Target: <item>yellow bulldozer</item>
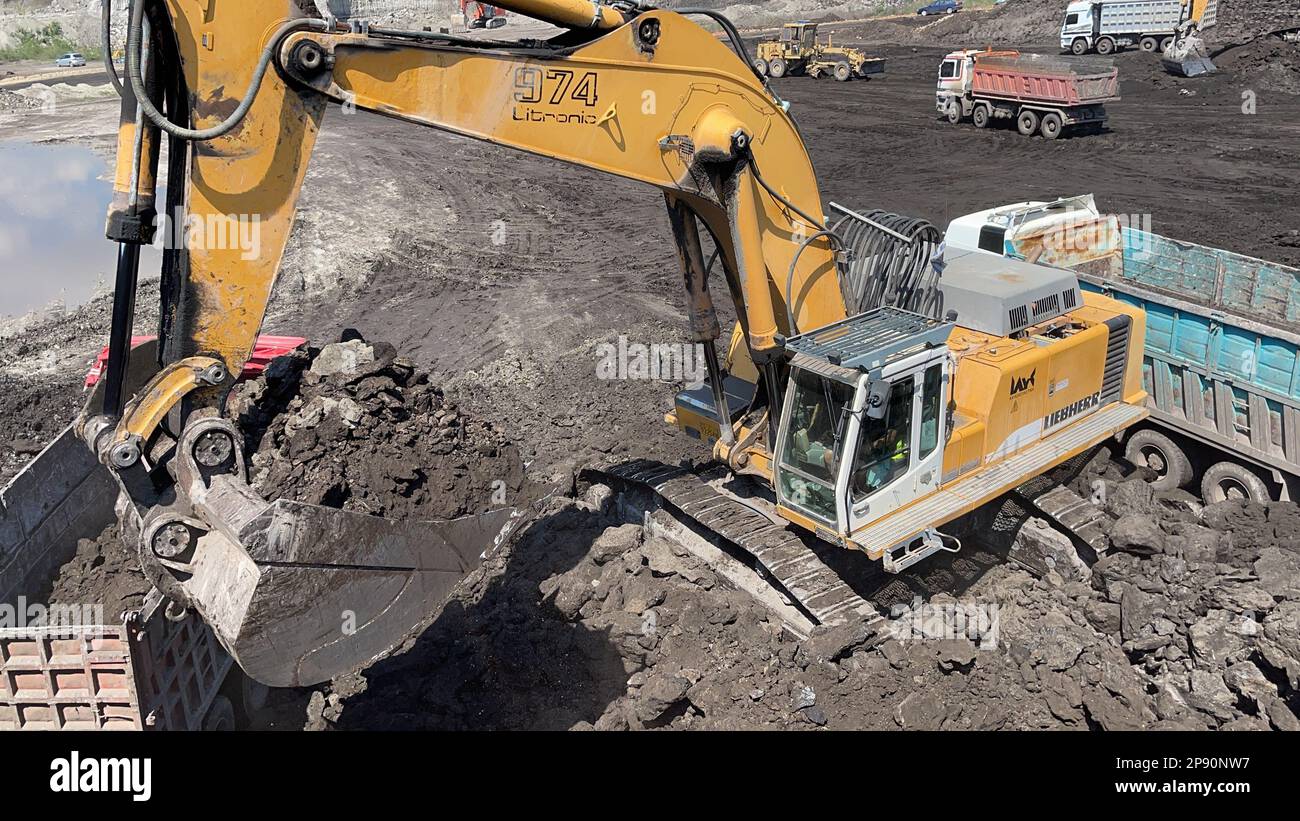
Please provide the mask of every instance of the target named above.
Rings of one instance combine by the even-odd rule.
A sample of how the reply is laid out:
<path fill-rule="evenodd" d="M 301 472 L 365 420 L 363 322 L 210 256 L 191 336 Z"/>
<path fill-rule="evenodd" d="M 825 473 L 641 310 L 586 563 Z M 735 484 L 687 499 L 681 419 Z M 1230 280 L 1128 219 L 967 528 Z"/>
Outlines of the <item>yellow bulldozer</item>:
<path fill-rule="evenodd" d="M 885 71 L 885 59 L 869 57 L 858 49 L 833 46 L 830 37 L 824 45 L 817 40 L 818 23 L 802 21 L 785 24 L 777 37 L 759 42 L 753 67 L 760 75 L 780 78 L 790 74 L 803 74 L 814 77 L 831 76 L 840 81 L 847 81 L 855 77 L 868 79 Z"/>
<path fill-rule="evenodd" d="M 662 195 L 681 270 L 690 340 L 702 347 L 708 380 L 679 394 L 666 419 L 706 444 L 701 455 L 757 489 L 742 500 L 685 467 L 642 459 L 599 468 L 618 493 L 652 495 L 716 539 L 752 556 L 766 579 L 816 624 L 868 616 L 870 605 L 818 558 L 827 550 L 856 550 L 893 572 L 960 544 L 940 527 L 1069 461 L 1144 418 L 1142 310 L 1081 288 L 1069 271 L 987 254 L 940 250 L 939 232 L 925 221 L 831 204 L 829 219 L 807 149 L 785 105 L 755 72 L 735 26 L 714 11 L 696 10 L 723 28 L 722 40 L 683 14 L 639 4 L 598 4 L 585 0 L 500 0 L 497 6 L 561 26 L 566 32 L 546 43 L 487 41 L 446 33 L 351 24 L 307 14 L 297 0 L 214 5 L 206 0 L 140 0 L 132 5 L 121 107 L 115 188 L 106 231 L 119 253 L 108 366 L 76 425 L 77 433 L 115 478 L 123 537 L 176 618 L 202 617 L 250 677 L 273 686 L 312 684 L 362 666 L 400 641 L 521 519 L 509 508 L 449 522 L 399 521 L 260 496 L 249 483 L 240 430 L 220 409 L 254 349 L 282 259 L 317 136 L 330 106 L 348 106 L 641 182 Z M 189 247 L 164 256 L 161 344 L 147 351 L 130 346 L 141 247 L 153 241 L 154 215 L 161 206 L 203 221 L 254 214 L 261 227 L 261 253 L 251 258 L 238 248 Z M 1039 510 L 1078 512 L 1085 504 L 1060 484 L 1034 500 Z M 738 320 L 729 336 L 720 329 L 709 281 L 720 277 Z M 168 153 L 165 201 L 158 202 L 159 151 Z"/>

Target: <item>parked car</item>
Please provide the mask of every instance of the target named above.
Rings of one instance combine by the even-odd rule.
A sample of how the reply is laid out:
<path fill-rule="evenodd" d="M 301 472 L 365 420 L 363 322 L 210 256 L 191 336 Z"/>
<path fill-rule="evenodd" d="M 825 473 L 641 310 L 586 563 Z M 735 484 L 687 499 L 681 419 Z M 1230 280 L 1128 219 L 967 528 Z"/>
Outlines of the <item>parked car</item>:
<path fill-rule="evenodd" d="M 83 55 L 79 53 L 68 53 L 59 57 L 56 61 L 56 67 L 80 67 L 88 65 Z"/>
<path fill-rule="evenodd" d="M 962 3 L 958 0 L 936 0 L 936 2 L 932 2 L 918 9 L 917 14 L 921 15 L 944 14 L 952 14 L 962 9 Z"/>

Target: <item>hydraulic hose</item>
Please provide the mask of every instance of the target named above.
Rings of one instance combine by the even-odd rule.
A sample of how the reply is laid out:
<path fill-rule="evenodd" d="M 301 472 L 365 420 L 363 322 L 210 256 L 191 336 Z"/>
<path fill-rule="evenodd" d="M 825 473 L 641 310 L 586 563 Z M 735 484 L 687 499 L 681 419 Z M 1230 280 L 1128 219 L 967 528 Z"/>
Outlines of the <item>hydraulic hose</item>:
<path fill-rule="evenodd" d="M 129 26 L 126 59 L 127 78 L 147 119 L 158 128 L 173 137 L 187 141 L 206 141 L 225 135 L 238 126 L 250 110 L 281 39 L 292 31 L 309 28 L 321 31 L 328 30 L 326 21 L 307 18 L 292 20 L 282 25 L 269 40 L 254 71 L 249 87 L 235 111 L 223 122 L 205 129 L 191 129 L 173 123 L 153 105 L 144 84 L 139 55 L 141 44 L 145 4 L 149 0 L 138 0 L 133 5 Z"/>
<path fill-rule="evenodd" d="M 113 62 L 111 42 L 111 32 L 112 0 L 101 0 L 101 47 L 103 54 L 102 58 L 111 83 L 119 97 L 124 93 L 122 81 Z"/>

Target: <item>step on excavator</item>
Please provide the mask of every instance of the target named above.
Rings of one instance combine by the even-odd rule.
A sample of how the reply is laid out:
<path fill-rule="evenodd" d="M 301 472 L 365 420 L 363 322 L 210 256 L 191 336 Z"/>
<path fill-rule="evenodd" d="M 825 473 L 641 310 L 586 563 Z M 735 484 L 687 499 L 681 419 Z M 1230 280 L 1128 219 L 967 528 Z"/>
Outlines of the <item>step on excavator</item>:
<path fill-rule="evenodd" d="M 251 678 L 275 686 L 312 684 L 363 665 L 401 640 L 491 548 L 523 523 L 524 512 L 508 508 L 453 522 L 400 522 L 260 496 L 248 483 L 240 430 L 220 414 L 225 397 L 254 351 L 317 135 L 331 104 L 352 107 L 639 181 L 661 190 L 682 271 L 691 342 L 703 345 L 708 381 L 679 395 L 666 419 L 707 445 L 714 464 L 755 481 L 766 495 L 741 503 L 687 469 L 642 459 L 605 469 L 609 481 L 656 495 L 711 534 L 747 551 L 815 624 L 866 616 L 866 607 L 807 545 L 860 551 L 893 572 L 959 544 L 940 527 L 1097 445 L 1143 417 L 1142 311 L 1081 289 L 1069 272 L 1016 260 L 939 249 L 939 232 L 922 220 L 834 205 L 828 220 L 808 153 L 786 105 L 754 70 L 735 27 L 715 11 L 584 0 L 501 0 L 496 6 L 558 25 L 563 32 L 547 41 L 506 42 L 321 18 L 310 1 L 279 0 L 234 4 L 197 0 L 133 0 L 129 21 L 114 196 L 106 231 L 119 250 L 108 364 L 75 429 L 117 481 L 122 532 L 177 619 L 196 612 Z M 169 158 L 165 208 L 192 221 L 255 218 L 260 226 L 260 254 L 219 247 L 170 248 L 163 258 L 159 342 L 130 349 L 140 246 L 153 240 L 159 151 L 165 141 Z M 735 306 L 738 324 L 724 339 L 709 287 L 716 267 Z M 721 38 L 694 21 L 711 18 Z"/>

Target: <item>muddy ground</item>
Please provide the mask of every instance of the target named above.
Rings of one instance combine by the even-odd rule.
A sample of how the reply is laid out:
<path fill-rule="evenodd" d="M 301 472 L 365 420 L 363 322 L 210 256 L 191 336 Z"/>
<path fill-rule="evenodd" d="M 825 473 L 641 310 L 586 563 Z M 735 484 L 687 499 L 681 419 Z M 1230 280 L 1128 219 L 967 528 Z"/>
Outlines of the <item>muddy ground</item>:
<path fill-rule="evenodd" d="M 986 650 L 965 640 L 925 641 L 848 633 L 796 643 L 759 609 L 689 559 L 590 506 L 559 497 L 525 536 L 466 580 L 421 637 L 369 670 L 310 693 L 285 694 L 275 726 L 408 727 L 948 727 L 1293 726 L 1297 677 L 1294 506 L 1202 512 L 1193 498 L 1152 499 L 1115 464 L 1106 475 L 1152 527 L 1126 522 L 1121 546 L 1084 574 L 1036 580 L 991 548 L 929 565 L 894 585 L 888 606 L 999 605 L 1002 639 Z M 468 419 L 490 427 L 536 484 L 569 491 L 575 469 L 594 459 L 626 455 L 700 459 L 698 444 L 661 424 L 676 386 L 661 382 L 593 379 L 598 345 L 617 341 L 674 342 L 685 338 L 679 280 L 660 196 L 637 185 L 364 114 L 331 114 L 312 166 L 266 331 L 307 336 L 317 348 L 338 340 L 345 327 L 390 344 Z M 1123 100 L 1111 105 L 1108 133 L 1054 143 L 939 121 L 933 109 L 934 74 L 945 51 L 970 44 L 891 45 L 863 35 L 890 63 L 885 79 L 847 84 L 793 77 L 775 83 L 797 118 L 819 172 L 824 199 L 927 217 L 941 226 L 957 215 L 1009 202 L 1093 191 L 1106 210 L 1150 216 L 1156 232 L 1294 265 L 1300 264 L 1300 194 L 1293 182 L 1300 151 L 1300 108 L 1291 51 L 1257 62 L 1246 52 L 1206 82 L 1170 78 L 1143 54 L 1119 54 Z M 0 331 L 0 479 L 10 476 L 75 413 L 84 367 L 107 334 L 107 307 L 102 301 L 55 316 L 23 318 Z M 109 102 L 90 100 L 0 118 L 0 139 L 73 140 L 109 154 L 114 115 Z M 262 469 L 293 462 L 294 444 L 272 434 Z M 405 505 L 399 476 L 380 474 L 367 492 Z M 335 476 L 304 471 L 298 488 L 328 491 Z M 150 327 L 153 293 L 145 290 L 139 326 Z M 80 555 L 95 567 L 98 546 L 92 543 Z"/>

